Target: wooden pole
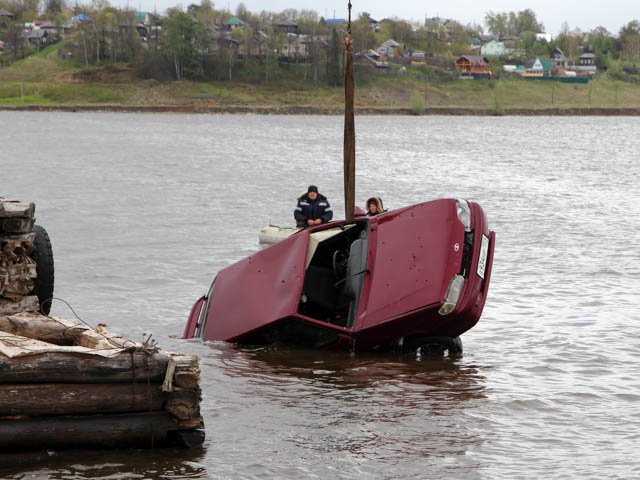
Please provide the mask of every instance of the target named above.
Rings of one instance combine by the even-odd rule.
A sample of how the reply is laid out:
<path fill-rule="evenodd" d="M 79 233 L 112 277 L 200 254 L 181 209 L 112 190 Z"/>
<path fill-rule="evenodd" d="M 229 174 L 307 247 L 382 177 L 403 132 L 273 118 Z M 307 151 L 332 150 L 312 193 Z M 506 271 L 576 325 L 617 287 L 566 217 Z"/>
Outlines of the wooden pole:
<path fill-rule="evenodd" d="M 353 55 L 351 33 L 351 1 L 348 5 L 349 12 L 348 29 L 347 35 L 344 40 L 345 50 L 345 112 L 344 135 L 344 184 L 345 206 L 345 218 L 349 221 L 353 221 L 355 216 L 355 133 L 354 110 L 354 76 Z"/>

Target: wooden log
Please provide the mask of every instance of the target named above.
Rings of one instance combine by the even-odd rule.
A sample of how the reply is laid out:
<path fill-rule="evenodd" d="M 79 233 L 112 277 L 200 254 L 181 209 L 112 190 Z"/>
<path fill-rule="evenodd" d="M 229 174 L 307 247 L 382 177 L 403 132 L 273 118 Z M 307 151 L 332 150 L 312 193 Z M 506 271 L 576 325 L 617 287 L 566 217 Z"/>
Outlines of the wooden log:
<path fill-rule="evenodd" d="M 199 391 L 180 391 L 172 392 L 168 397 L 165 409 L 178 419 L 182 420 L 201 419 L 199 407 L 200 396 Z"/>
<path fill-rule="evenodd" d="M 0 299 L 0 315 L 9 315 L 29 311 L 39 311 L 39 302 L 37 296 L 27 296 L 15 301 L 4 299 Z"/>
<path fill-rule="evenodd" d="M 30 203 L 26 203 L 4 199 L 0 199 L 0 217 L 4 218 L 11 217 L 20 217 L 33 218 L 35 213 L 35 204 L 31 202 Z"/>
<path fill-rule="evenodd" d="M 163 382 L 168 361 L 168 356 L 160 354 L 147 355 L 141 352 L 131 352 L 123 351 L 114 356 L 110 357 L 77 353 L 61 352 L 49 352 L 10 358 L 0 355 L 0 383 L 81 383 L 158 382 Z"/>
<path fill-rule="evenodd" d="M 177 429 L 177 424 L 166 411 L 115 415 L 98 415 L 11 419 L 0 419 L 0 451 L 32 450 L 52 448 L 118 448 L 134 446 L 154 448 L 166 444 L 168 433 Z"/>
<path fill-rule="evenodd" d="M 159 383 L 148 384 L 147 382 L 130 384 L 121 383 L 103 384 L 0 384 L 0 416 L 39 416 L 93 414 L 137 412 L 157 411 L 162 410 L 169 394 L 162 392 Z M 188 415 L 190 411 L 188 407 L 198 409 L 198 405 L 192 406 L 187 398 L 179 404 L 181 408 L 179 412 L 183 415 Z"/>
<path fill-rule="evenodd" d="M 33 230 L 34 223 L 34 219 L 30 218 L 18 218 L 13 217 L 9 218 L 0 218 L 0 231 L 8 233 L 27 233 Z"/>
<path fill-rule="evenodd" d="M 59 318 L 45 316 L 35 312 L 23 312 L 18 314 L 6 316 L 0 316 L 0 330 L 9 333 L 58 345 L 71 345 L 78 344 L 77 337 L 89 328 L 85 325 L 78 322 Z"/>

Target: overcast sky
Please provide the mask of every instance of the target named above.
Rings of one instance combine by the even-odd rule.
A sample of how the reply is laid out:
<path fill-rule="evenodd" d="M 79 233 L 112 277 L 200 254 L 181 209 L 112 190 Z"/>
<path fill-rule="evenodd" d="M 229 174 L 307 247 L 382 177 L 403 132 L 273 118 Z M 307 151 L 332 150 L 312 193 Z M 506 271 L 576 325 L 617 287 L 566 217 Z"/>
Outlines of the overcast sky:
<path fill-rule="evenodd" d="M 621 27 L 633 19 L 640 19 L 640 2 L 636 0 L 498 0 L 394 0 L 352 0 L 354 18 L 358 17 L 358 13 L 365 11 L 371 14 L 372 18 L 379 20 L 388 17 L 397 17 L 408 20 L 423 20 L 426 16 L 431 17 L 438 16 L 457 20 L 464 24 L 471 23 L 484 24 L 485 13 L 489 11 L 498 12 L 520 11 L 529 8 L 535 12 L 539 21 L 544 24 L 548 33 L 557 34 L 566 20 L 572 29 L 577 27 L 586 32 L 601 25 L 616 35 Z M 242 0 L 250 12 L 258 13 L 263 10 L 280 11 L 288 8 L 316 10 L 319 15 L 328 17 L 345 18 L 347 14 L 347 0 Z M 161 13 L 168 8 L 180 5 L 185 7 L 192 3 L 200 3 L 200 0 L 111 0 L 114 5 L 123 6 Z M 212 0 L 216 9 L 229 8 L 233 13 L 241 0 Z"/>

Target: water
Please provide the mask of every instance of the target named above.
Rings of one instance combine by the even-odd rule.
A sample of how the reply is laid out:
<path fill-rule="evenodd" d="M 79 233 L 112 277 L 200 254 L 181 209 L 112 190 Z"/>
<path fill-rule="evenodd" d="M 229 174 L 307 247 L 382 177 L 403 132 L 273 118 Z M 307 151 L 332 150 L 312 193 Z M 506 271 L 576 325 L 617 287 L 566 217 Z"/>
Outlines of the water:
<path fill-rule="evenodd" d="M 204 415 L 207 438 L 203 450 L 75 452 L 51 452 L 19 457 L 0 456 L 0 477 L 13 479 L 160 478 L 346 478 L 379 479 L 432 478 L 536 479 L 541 478 L 632 478 L 640 476 L 637 446 L 640 440 L 640 381 L 636 372 L 640 358 L 640 254 L 637 157 L 640 122 L 637 118 L 537 118 L 358 117 L 358 200 L 379 193 L 389 209 L 437 197 L 464 197 L 482 204 L 498 237 L 489 299 L 480 323 L 463 337 L 465 353 L 461 359 L 426 360 L 368 355 L 330 355 L 305 351 L 267 351 L 179 340 L 192 301 L 206 291 L 216 271 L 256 250 L 258 229 L 269 223 L 291 225 L 296 196 L 311 182 L 330 198 L 336 212 L 343 212 L 341 167 L 342 119 L 338 117 L 170 115 L 0 112 L 0 196 L 36 201 L 38 220 L 51 234 L 56 260 L 56 295 L 68 301 L 85 321 L 109 323 L 110 328 L 136 340 L 150 332 L 163 347 L 201 356 Z M 56 303 L 53 314 L 72 317 L 65 304 Z"/>

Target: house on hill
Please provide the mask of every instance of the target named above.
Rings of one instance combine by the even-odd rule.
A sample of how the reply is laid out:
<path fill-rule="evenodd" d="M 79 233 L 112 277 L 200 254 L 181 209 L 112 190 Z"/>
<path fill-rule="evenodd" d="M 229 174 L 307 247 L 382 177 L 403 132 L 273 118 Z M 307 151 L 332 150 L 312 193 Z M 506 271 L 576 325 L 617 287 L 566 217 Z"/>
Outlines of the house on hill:
<path fill-rule="evenodd" d="M 541 60 L 537 57 L 531 68 L 528 68 L 522 72 L 522 76 L 526 78 L 537 78 L 550 77 L 552 69 L 552 62 L 549 60 Z"/>
<path fill-rule="evenodd" d="M 556 70 L 565 69 L 567 65 L 567 61 L 563 51 L 559 48 L 554 48 L 550 55 L 550 61 L 551 59 L 553 69 Z"/>
<path fill-rule="evenodd" d="M 597 72 L 597 67 L 595 61 L 595 54 L 591 53 L 584 53 L 579 57 L 578 64 L 574 68 L 577 72 L 583 75 L 595 75 Z"/>
<path fill-rule="evenodd" d="M 226 30 L 228 31 L 232 31 L 236 29 L 242 29 L 246 27 L 246 22 L 235 16 L 232 16 L 232 17 L 225 21 L 224 24 Z"/>
<path fill-rule="evenodd" d="M 400 44 L 393 39 L 389 39 L 382 44 L 379 48 L 378 46 L 377 53 L 381 56 L 379 57 L 390 58 L 402 56 L 402 50 Z"/>
<path fill-rule="evenodd" d="M 297 34 L 298 32 L 298 25 L 293 22 L 289 20 L 285 19 L 285 20 L 276 21 L 271 24 L 274 32 L 280 32 L 288 34 L 288 33 Z"/>
<path fill-rule="evenodd" d="M 456 66 L 460 72 L 460 78 L 471 78 L 475 79 L 484 78 L 491 78 L 491 72 L 489 68 L 489 60 L 483 56 L 466 55 L 459 57 L 456 61 Z"/>

